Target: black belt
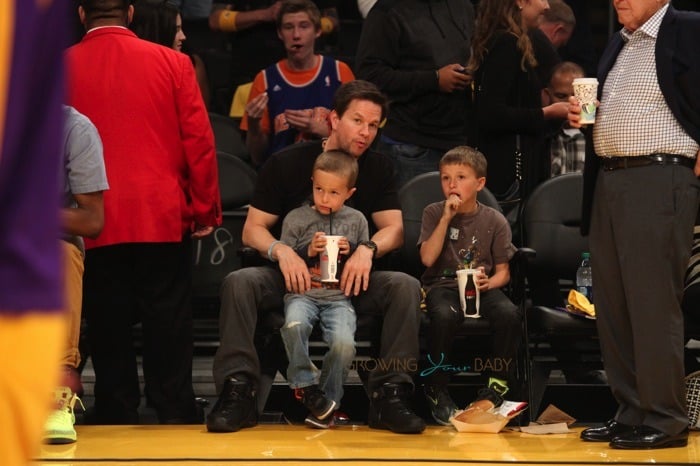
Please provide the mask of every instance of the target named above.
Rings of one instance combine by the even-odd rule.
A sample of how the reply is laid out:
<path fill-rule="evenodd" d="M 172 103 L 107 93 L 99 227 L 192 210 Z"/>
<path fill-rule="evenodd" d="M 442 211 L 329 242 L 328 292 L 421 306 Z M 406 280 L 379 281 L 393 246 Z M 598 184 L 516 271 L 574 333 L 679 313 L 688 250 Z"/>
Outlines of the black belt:
<path fill-rule="evenodd" d="M 620 157 L 601 157 L 602 168 L 607 171 L 652 165 L 679 165 L 688 167 L 692 169 L 695 165 L 695 159 L 687 157 L 669 154 L 650 154 L 652 155 Z"/>

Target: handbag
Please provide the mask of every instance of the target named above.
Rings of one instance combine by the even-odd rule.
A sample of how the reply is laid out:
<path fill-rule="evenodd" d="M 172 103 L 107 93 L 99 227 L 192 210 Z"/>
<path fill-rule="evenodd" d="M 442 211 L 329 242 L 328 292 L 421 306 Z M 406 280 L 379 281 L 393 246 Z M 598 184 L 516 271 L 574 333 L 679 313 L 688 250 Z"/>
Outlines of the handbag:
<path fill-rule="evenodd" d="M 685 380 L 686 390 L 686 396 L 689 424 L 689 428 L 692 430 L 700 430 L 700 371 L 696 371 L 686 376 Z"/>
<path fill-rule="evenodd" d="M 523 164 L 523 155 L 521 151 L 520 140 L 520 135 L 516 133 L 516 140 L 514 157 L 515 159 L 515 179 L 506 192 L 496 196 L 498 202 L 501 209 L 511 228 L 514 244 L 520 241 L 520 219 L 522 207 L 522 186 Z"/>
<path fill-rule="evenodd" d="M 502 194 L 496 194 L 496 197 L 504 214 L 510 213 L 512 210 L 519 206 L 522 200 L 521 188 L 522 182 L 522 169 L 523 157 L 520 145 L 520 135 L 516 134 L 515 138 L 516 138 L 514 157 L 515 161 L 515 179 L 509 188 Z"/>

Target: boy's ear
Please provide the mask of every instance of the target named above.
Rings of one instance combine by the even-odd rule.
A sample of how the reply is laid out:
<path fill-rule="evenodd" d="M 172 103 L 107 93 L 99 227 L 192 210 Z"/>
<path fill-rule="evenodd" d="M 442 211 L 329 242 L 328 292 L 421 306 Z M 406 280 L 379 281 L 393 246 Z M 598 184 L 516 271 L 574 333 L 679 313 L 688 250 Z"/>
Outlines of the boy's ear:
<path fill-rule="evenodd" d="M 349 199 L 354 193 L 356 191 L 356 187 L 352 187 L 354 188 L 349 189 L 346 197 L 345 200 Z"/>
<path fill-rule="evenodd" d="M 478 178 L 477 179 L 477 191 L 481 191 L 485 186 L 486 178 L 484 177 L 480 177 Z"/>

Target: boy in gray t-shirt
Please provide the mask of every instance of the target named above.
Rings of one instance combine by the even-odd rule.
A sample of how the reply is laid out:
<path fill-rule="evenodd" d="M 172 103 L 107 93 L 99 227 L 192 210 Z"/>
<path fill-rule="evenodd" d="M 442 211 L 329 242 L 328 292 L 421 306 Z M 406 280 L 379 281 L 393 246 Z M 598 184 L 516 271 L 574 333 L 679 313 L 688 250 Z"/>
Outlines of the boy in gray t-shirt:
<path fill-rule="evenodd" d="M 464 367 L 468 362 L 453 359 L 450 351 L 456 330 L 465 317 L 461 309 L 456 274 L 457 268 L 471 268 L 481 270 L 475 279 L 480 295 L 480 313 L 488 322 L 494 333 L 492 355 L 508 362 L 508 369 L 493 372 L 487 387 L 478 393 L 480 397 L 489 398 L 497 404 L 508 389 L 520 340 L 521 317 L 518 309 L 501 290 L 510 280 L 509 261 L 516 251 L 508 222 L 500 212 L 477 202 L 477 193 L 485 186 L 487 161 L 481 153 L 467 146 L 459 146 L 449 151 L 442 157 L 439 166 L 442 189 L 446 200 L 428 205 L 423 213 L 419 243 L 421 261 L 427 268 L 422 277 L 422 283 L 426 291 L 426 306 L 430 321 L 428 357 L 433 366 L 421 372 L 428 377 L 423 388 L 433 417 L 439 424 L 450 425 L 449 419 L 457 409 L 447 390 L 450 374 L 444 367 Z"/>
<path fill-rule="evenodd" d="M 338 243 L 340 263 L 343 256 L 347 257 L 358 244 L 369 239 L 368 222 L 361 212 L 344 205 L 354 192 L 359 167 L 355 158 L 341 151 L 329 151 L 321 154 L 316 160 L 312 171 L 313 195 L 313 205 L 306 205 L 293 210 L 285 217 L 282 226 L 281 241 L 294 249 L 300 257 L 307 261 L 312 281 L 311 289 L 304 294 L 288 293 L 285 297 L 285 323 L 281 331 L 289 362 L 287 377 L 291 388 L 295 390 L 295 395 L 311 412 L 304 422 L 314 428 L 328 428 L 334 411 L 338 407 L 343 394 L 343 383 L 355 353 L 354 337 L 356 325 L 356 316 L 349 297 L 345 296 L 338 283 L 321 282 L 320 260 L 326 245 L 326 234 L 343 235 Z M 330 348 L 324 357 L 321 374 L 309 358 L 308 341 L 314 326 L 320 320 L 323 337 Z M 342 275 L 338 269 L 337 278 Z"/>

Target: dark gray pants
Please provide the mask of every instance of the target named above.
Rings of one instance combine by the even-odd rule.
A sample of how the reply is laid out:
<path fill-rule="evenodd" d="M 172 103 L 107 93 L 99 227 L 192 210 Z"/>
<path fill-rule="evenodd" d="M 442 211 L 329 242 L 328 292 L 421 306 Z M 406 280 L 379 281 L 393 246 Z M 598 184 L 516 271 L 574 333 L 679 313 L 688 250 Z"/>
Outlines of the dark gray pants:
<path fill-rule="evenodd" d="M 248 267 L 233 272 L 225 277 L 221 290 L 220 329 L 220 345 L 215 357 L 213 370 L 217 391 L 221 390 L 225 378 L 230 375 L 242 376 L 257 386 L 260 380 L 260 364 L 254 343 L 254 335 L 259 312 L 266 312 L 283 307 L 284 285 L 283 278 L 278 269 L 270 267 Z M 420 283 L 414 278 L 402 272 L 376 271 L 371 273 L 369 289 L 352 300 L 358 317 L 363 314 L 376 314 L 384 317 L 381 332 L 379 358 L 386 364 L 376 364 L 377 369 L 370 372 L 368 386 L 370 392 L 385 383 L 412 383 L 412 374 L 398 370 L 403 365 L 407 366 L 416 365 L 419 352 L 419 321 Z"/>
<path fill-rule="evenodd" d="M 695 215 L 697 211 L 700 182 L 688 167 L 652 165 L 643 167 L 599 172 L 593 206 L 590 241 L 597 323 L 605 369 L 611 388 L 619 405 L 616 420 L 631 425 L 643 424 L 673 435 L 688 427 L 685 398 L 683 352 L 684 344 L 684 325 L 680 305 L 683 289 L 683 278 L 689 259 Z"/>

